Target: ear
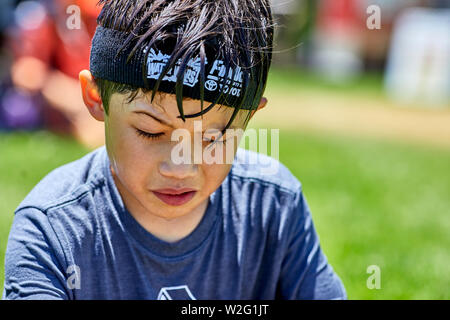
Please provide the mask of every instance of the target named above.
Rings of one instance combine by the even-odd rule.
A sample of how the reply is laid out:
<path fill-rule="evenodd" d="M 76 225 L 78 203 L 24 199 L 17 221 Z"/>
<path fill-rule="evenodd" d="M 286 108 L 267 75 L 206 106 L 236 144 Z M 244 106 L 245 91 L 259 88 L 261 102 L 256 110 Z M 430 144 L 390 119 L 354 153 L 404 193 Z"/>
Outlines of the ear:
<path fill-rule="evenodd" d="M 267 105 L 268 101 L 266 97 L 262 97 L 259 105 L 257 110 L 259 110 L 263 108 Z"/>
<path fill-rule="evenodd" d="M 267 105 L 268 102 L 267 98 L 263 97 L 262 97 L 259 104 L 258 108 L 256 110 L 252 111 L 252 113 L 250 117 L 250 120 L 256 112 L 257 111 L 263 108 Z"/>
<path fill-rule="evenodd" d="M 79 74 L 79 78 L 81 87 L 83 100 L 87 108 L 90 113 L 96 120 L 104 122 L 104 110 L 101 98 L 99 92 L 92 75 L 89 70 L 82 70 Z"/>

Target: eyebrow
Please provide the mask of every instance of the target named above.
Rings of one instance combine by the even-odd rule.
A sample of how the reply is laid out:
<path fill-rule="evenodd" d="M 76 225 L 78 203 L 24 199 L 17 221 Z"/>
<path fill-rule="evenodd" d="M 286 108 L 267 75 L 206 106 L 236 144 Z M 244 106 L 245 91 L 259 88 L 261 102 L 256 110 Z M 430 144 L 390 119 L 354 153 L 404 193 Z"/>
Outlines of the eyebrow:
<path fill-rule="evenodd" d="M 147 112 L 142 110 L 137 110 L 139 111 L 133 111 L 133 113 L 146 115 L 152 118 L 158 122 L 163 124 L 172 128 L 176 128 L 170 123 L 166 122 L 166 121 L 155 116 Z M 239 129 L 241 128 L 231 125 L 229 129 Z M 223 129 L 212 128 L 208 128 L 211 129 L 215 129 L 221 131 L 226 127 L 224 125 Z M 204 131 L 209 130 L 207 129 L 205 129 Z"/>
<path fill-rule="evenodd" d="M 132 113 L 141 114 L 148 116 L 152 118 L 158 122 L 167 126 L 174 128 L 172 124 L 151 114 L 145 111 L 139 110 L 140 111 L 135 111 Z"/>

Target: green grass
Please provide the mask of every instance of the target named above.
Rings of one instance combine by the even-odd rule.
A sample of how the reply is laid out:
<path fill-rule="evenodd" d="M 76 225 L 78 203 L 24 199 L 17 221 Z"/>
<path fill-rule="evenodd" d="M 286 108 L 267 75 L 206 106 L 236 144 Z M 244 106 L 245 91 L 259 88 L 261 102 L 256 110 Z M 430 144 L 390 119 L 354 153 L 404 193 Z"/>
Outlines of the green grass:
<path fill-rule="evenodd" d="M 314 221 L 320 237 L 322 246 L 333 266 L 344 282 L 350 299 L 450 299 L 450 235 L 450 152 L 377 141 L 296 133 L 280 130 L 280 159 L 302 182 L 304 193 L 310 206 Z M 369 290 L 366 285 L 368 275 L 366 271 L 369 265 L 378 265 L 381 269 L 381 289 Z"/>
<path fill-rule="evenodd" d="M 288 68 L 277 67 L 272 69 L 269 73 L 267 87 L 269 92 L 275 91 L 289 94 L 300 90 L 304 91 L 324 93 L 332 93 L 342 95 L 362 96 L 367 99 L 372 98 L 385 99 L 383 76 L 381 73 L 365 73 L 347 82 L 343 81 L 335 82 L 328 80 L 316 73 L 303 69 L 294 67 Z"/>
<path fill-rule="evenodd" d="M 450 225 L 450 151 L 442 151 L 377 141 L 335 136 L 325 136 L 280 130 L 280 160 L 301 180 L 323 248 L 330 262 L 345 284 L 350 299 L 450 299 L 450 276 L 450 238 L 448 232 Z M 0 281 L 3 287 L 3 263 L 5 249 L 14 209 L 38 181 L 54 168 L 80 157 L 89 151 L 70 140 L 64 139 L 45 132 L 28 134 L 19 133 L 0 136 Z M 378 265 L 381 269 L 381 290 L 369 290 L 366 286 L 367 275 L 366 270 L 369 265 Z"/>

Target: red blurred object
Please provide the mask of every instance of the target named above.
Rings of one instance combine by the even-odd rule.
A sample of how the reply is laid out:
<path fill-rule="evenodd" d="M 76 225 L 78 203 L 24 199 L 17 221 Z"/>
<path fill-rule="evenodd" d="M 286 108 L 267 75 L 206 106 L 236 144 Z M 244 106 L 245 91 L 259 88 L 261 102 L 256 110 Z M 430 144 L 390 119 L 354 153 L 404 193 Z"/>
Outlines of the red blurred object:
<path fill-rule="evenodd" d="M 53 22 L 47 13 L 41 23 L 35 28 L 31 29 L 17 28 L 14 32 L 11 44 L 13 50 L 14 58 L 17 59 L 24 56 L 31 56 L 39 59 L 48 65 L 51 61 L 55 44 L 55 35 Z"/>
<path fill-rule="evenodd" d="M 44 82 L 40 87 L 36 88 L 35 98 L 42 100 L 44 105 L 42 112 L 46 128 L 55 131 L 73 134 L 84 143 L 88 145 L 99 145 L 102 135 L 101 124 L 90 118 L 84 107 L 78 83 L 79 72 L 84 69 L 89 69 L 89 63 L 91 40 L 96 28 L 96 18 L 102 8 L 96 6 L 97 0 L 53 0 L 54 10 L 50 12 L 38 1 L 28 1 L 16 10 L 19 19 L 15 28 L 11 30 L 9 39 L 14 59 L 13 66 L 23 66 L 22 61 L 32 61 L 31 57 L 43 62 Z M 25 80 L 39 70 L 35 68 L 31 70 L 26 68 L 12 68 Z M 76 10 L 75 4 L 81 10 Z M 13 84 L 18 86 L 20 81 Z"/>
<path fill-rule="evenodd" d="M 66 23 L 69 15 L 66 11 L 68 1 L 62 0 L 57 7 L 56 13 L 55 17 L 51 17 L 47 14 L 39 25 L 32 29 L 27 29 L 19 28 L 15 33 L 12 43 L 13 51 L 16 58 L 23 56 L 32 56 L 38 58 L 51 67 L 61 71 L 72 78 L 77 79 L 80 71 L 89 67 L 89 61 L 91 40 L 96 28 L 96 18 L 101 9 L 94 0 L 77 0 L 76 3 L 81 9 L 81 29 L 69 29 Z"/>
<path fill-rule="evenodd" d="M 85 30 L 69 30 L 65 28 L 59 28 L 58 30 L 59 36 L 55 38 L 55 47 L 58 49 L 54 51 L 54 59 L 55 67 L 70 77 L 77 79 L 80 71 L 89 68 L 89 63 L 91 39 L 91 35 Z"/>
<path fill-rule="evenodd" d="M 97 6 L 98 1 L 94 0 L 77 0 L 76 3 L 80 6 L 81 10 L 85 15 L 90 17 L 91 18 L 96 18 L 99 14 L 101 10 L 101 6 Z"/>
<path fill-rule="evenodd" d="M 358 10 L 359 4 L 359 0 L 321 0 L 318 11 L 317 24 L 320 29 L 328 31 L 340 31 L 353 28 L 359 23 L 359 15 Z"/>

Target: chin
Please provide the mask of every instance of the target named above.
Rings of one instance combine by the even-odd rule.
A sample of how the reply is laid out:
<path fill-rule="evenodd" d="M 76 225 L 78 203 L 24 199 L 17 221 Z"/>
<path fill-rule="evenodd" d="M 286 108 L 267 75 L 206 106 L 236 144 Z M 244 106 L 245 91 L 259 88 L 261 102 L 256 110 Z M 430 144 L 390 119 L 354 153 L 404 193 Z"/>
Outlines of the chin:
<path fill-rule="evenodd" d="M 158 217 L 168 221 L 182 217 L 188 214 L 189 214 L 190 211 L 185 209 L 184 210 L 180 208 L 175 209 L 171 210 L 166 208 L 167 209 L 163 209 L 161 208 L 156 215 Z"/>
<path fill-rule="evenodd" d="M 169 220 L 175 219 L 186 215 L 192 212 L 193 208 L 192 203 L 188 203 L 180 206 L 173 206 L 166 204 L 159 200 L 155 200 L 157 201 L 149 203 L 147 207 L 148 212 L 150 212 L 157 217 Z"/>

